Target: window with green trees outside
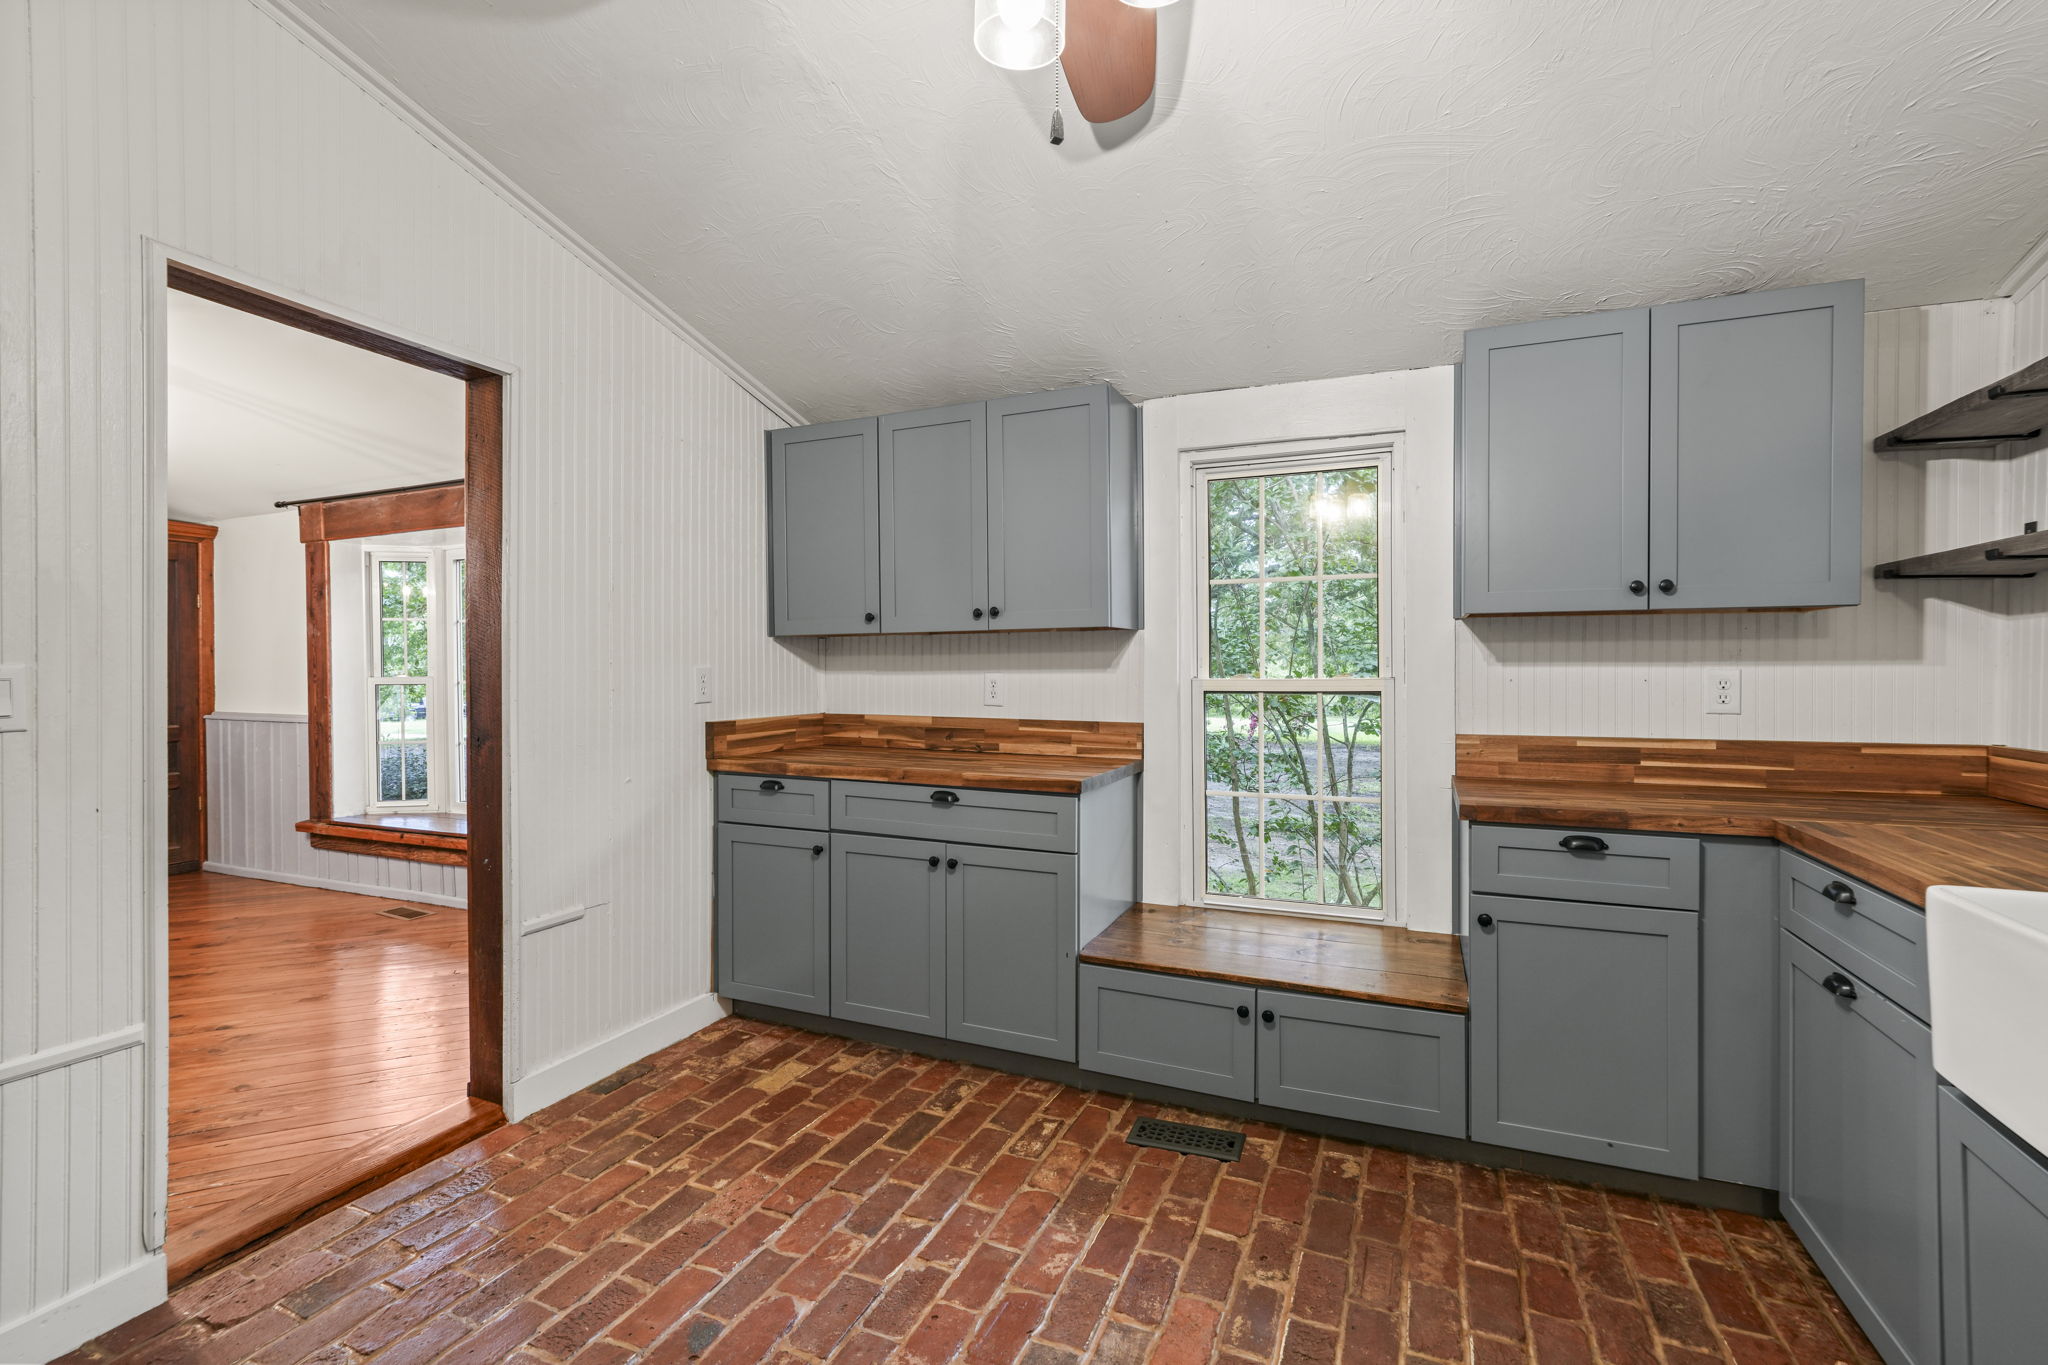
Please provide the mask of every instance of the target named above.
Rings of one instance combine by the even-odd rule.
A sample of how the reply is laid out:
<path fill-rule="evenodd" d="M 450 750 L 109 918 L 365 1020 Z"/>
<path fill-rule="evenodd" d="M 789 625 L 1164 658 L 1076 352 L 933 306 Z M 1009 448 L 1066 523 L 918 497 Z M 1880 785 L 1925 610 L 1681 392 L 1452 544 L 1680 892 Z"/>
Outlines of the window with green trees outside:
<path fill-rule="evenodd" d="M 1354 457 L 1337 467 L 1205 471 L 1198 483 L 1207 551 L 1206 620 L 1196 692 L 1203 755 L 1204 901 L 1383 918 L 1387 909 L 1382 853 L 1382 753 L 1385 719 L 1380 671 L 1382 462 Z"/>

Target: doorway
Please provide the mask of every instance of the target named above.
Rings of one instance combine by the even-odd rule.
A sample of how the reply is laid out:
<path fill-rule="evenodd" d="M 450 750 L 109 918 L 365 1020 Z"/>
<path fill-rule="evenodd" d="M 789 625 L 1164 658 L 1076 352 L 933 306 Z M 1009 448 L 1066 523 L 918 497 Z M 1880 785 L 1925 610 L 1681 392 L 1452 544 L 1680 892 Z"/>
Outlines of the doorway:
<path fill-rule="evenodd" d="M 172 521 L 167 531 L 166 671 L 169 1102 L 165 1245 L 173 1283 L 262 1237 L 311 1216 L 502 1123 L 502 692 L 501 679 L 502 375 L 208 270 L 172 260 L 165 269 L 166 314 L 206 310 L 228 331 L 260 327 L 300 360 L 301 383 L 318 384 L 323 356 L 351 375 L 377 369 L 399 387 L 447 385 L 453 437 L 425 443 L 454 463 L 425 486 L 376 487 L 378 469 L 406 472 L 408 451 L 336 405 L 310 411 L 205 375 L 169 373 L 166 390 L 197 389 L 235 415 L 362 455 L 324 464 L 317 485 L 206 525 L 179 505 L 178 420 L 170 423 Z M 239 711 L 229 697 L 234 597 L 262 591 L 291 611 L 272 641 L 299 650 L 301 703 Z M 376 583 L 356 583 L 352 618 L 333 622 L 335 565 L 393 578 L 400 609 L 380 623 Z M 432 692 L 436 811 L 419 810 L 430 786 L 410 782 Z M 289 789 L 290 814 L 223 785 L 253 770 Z M 363 752 L 353 800 L 336 803 L 337 744 L 352 736 Z M 335 676 L 336 634 L 356 645 L 356 672 L 402 674 L 380 690 L 375 677 Z M 418 646 L 396 669 L 372 666 L 407 637 Z M 216 710 L 215 581 L 221 594 L 220 710 Z M 274 571 L 248 576 L 247 547 L 261 543 Z M 423 562 L 435 567 L 432 591 L 404 575 Z M 378 762 L 401 775 L 397 790 L 378 791 Z M 277 856 L 251 856 L 251 824 Z M 374 868 L 373 886 L 334 867 Z"/>

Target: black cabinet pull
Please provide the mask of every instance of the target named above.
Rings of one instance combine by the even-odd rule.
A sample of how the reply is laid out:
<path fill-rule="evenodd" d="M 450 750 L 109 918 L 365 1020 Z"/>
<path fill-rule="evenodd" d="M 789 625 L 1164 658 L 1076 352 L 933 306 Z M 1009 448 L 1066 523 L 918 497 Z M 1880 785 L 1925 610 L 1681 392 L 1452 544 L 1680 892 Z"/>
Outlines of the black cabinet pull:
<path fill-rule="evenodd" d="M 977 620 L 982 619 L 985 614 L 983 608 L 977 607 L 972 610 L 972 617 Z"/>
<path fill-rule="evenodd" d="M 876 614 L 872 611 L 864 613 L 864 622 L 869 623 L 875 622 L 876 618 Z"/>
<path fill-rule="evenodd" d="M 1668 595 L 1674 594 L 1676 589 L 1675 581 L 1669 578 L 1659 579 L 1657 585 L 1659 592 Z"/>
<path fill-rule="evenodd" d="M 945 865 L 949 871 L 957 869 L 959 864 L 957 858 L 948 858 Z"/>
<path fill-rule="evenodd" d="M 1241 1004 L 1236 1007 L 1236 1014 L 1239 1019 L 1249 1019 L 1251 1012 L 1251 1008 L 1247 1005 Z"/>
<path fill-rule="evenodd" d="M 935 803 L 943 805 L 957 804 L 960 799 L 956 793 L 944 790 L 939 790 L 931 793 L 930 800 Z"/>
<path fill-rule="evenodd" d="M 1262 1021 L 1269 1024 L 1275 1022 L 1275 1014 L 1273 1010 L 1268 1009 L 1261 1012 L 1261 1017 Z"/>
<path fill-rule="evenodd" d="M 1000 607 L 994 606 L 989 607 L 989 615 L 991 618 L 998 617 L 1001 611 Z"/>
<path fill-rule="evenodd" d="M 1858 993 L 1852 980 L 1843 973 L 1835 972 L 1823 979 L 1821 983 L 1824 989 L 1841 1000 L 1852 1001 L 1858 999 Z"/>
<path fill-rule="evenodd" d="M 938 855 L 932 855 L 928 857 L 928 865 L 933 868 L 937 868 L 940 865 L 941 859 Z"/>
<path fill-rule="evenodd" d="M 1820 894 L 1840 908 L 1846 909 L 1853 908 L 1858 902 L 1853 888 L 1843 882 L 1838 880 L 1830 883 L 1821 890 Z"/>
<path fill-rule="evenodd" d="M 1494 917 L 1489 913 L 1480 913 L 1476 918 L 1477 925 L 1482 929 L 1491 928 L 1494 923 Z"/>
<path fill-rule="evenodd" d="M 1604 853 L 1610 847 L 1605 840 L 1595 836 L 1583 834 L 1573 834 L 1560 839 L 1558 845 L 1561 849 L 1572 852 Z"/>
<path fill-rule="evenodd" d="M 759 789 L 766 792 L 779 792 L 784 790 L 784 785 L 781 781 L 773 779 L 763 779 L 759 785 Z"/>
<path fill-rule="evenodd" d="M 1647 591 L 1647 584 L 1642 579 L 1634 579 L 1628 584 L 1628 588 L 1632 595 L 1644 595 Z"/>
<path fill-rule="evenodd" d="M 825 851 L 823 844 L 814 844 L 811 849 L 812 855 L 817 856 L 822 855 Z"/>

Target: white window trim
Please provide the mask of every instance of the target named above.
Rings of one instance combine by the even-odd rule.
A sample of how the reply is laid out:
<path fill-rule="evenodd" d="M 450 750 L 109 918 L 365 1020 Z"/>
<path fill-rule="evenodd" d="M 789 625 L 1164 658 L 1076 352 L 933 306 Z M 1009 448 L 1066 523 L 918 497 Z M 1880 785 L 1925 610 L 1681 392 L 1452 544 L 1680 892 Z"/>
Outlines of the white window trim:
<path fill-rule="evenodd" d="M 466 803 L 449 787 L 460 758 L 458 671 L 447 656 L 453 621 L 454 561 L 467 558 L 465 546 L 414 547 L 372 543 L 363 547 L 365 658 L 366 674 L 358 693 L 365 715 L 366 814 L 466 814 Z M 381 781 L 376 692 L 379 685 L 419 678 L 393 679 L 377 671 L 381 661 L 381 604 L 377 568 L 380 560 L 427 563 L 428 631 L 428 673 L 423 677 L 427 690 L 428 796 L 423 800 L 391 802 L 375 800 Z"/>
<path fill-rule="evenodd" d="M 1392 510 L 1398 438 L 1369 437 L 1332 440 L 1292 441 L 1182 452 L 1182 526 L 1187 530 L 1180 610 L 1184 770 L 1186 786 L 1181 796 L 1185 844 L 1190 856 L 1188 904 L 1353 923 L 1402 923 L 1405 919 L 1398 897 L 1394 826 L 1400 817 L 1392 802 L 1399 759 L 1397 679 L 1398 593 L 1387 590 L 1396 520 Z M 1203 694 L 1209 691 L 1375 693 L 1380 697 L 1382 738 L 1380 792 L 1382 907 L 1378 914 L 1298 902 L 1215 895 L 1207 889 L 1206 716 Z M 1209 641 L 1207 483 L 1217 477 L 1352 468 L 1370 464 L 1378 466 L 1378 565 L 1381 672 L 1377 678 L 1213 679 L 1205 676 Z"/>

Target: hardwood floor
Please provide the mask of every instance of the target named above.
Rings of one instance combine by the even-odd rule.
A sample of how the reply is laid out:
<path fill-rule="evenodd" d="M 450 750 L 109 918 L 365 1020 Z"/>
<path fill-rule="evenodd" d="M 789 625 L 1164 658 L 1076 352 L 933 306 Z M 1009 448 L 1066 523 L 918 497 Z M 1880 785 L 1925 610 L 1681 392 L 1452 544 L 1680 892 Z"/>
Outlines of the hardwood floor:
<path fill-rule="evenodd" d="M 427 915 L 410 921 L 376 913 L 401 901 L 198 872 L 170 878 L 170 1147 L 168 1248 L 174 1280 L 378 1174 L 386 1174 L 499 1120 L 496 1108 L 467 1100 L 466 921 L 460 908 L 419 906 Z"/>

